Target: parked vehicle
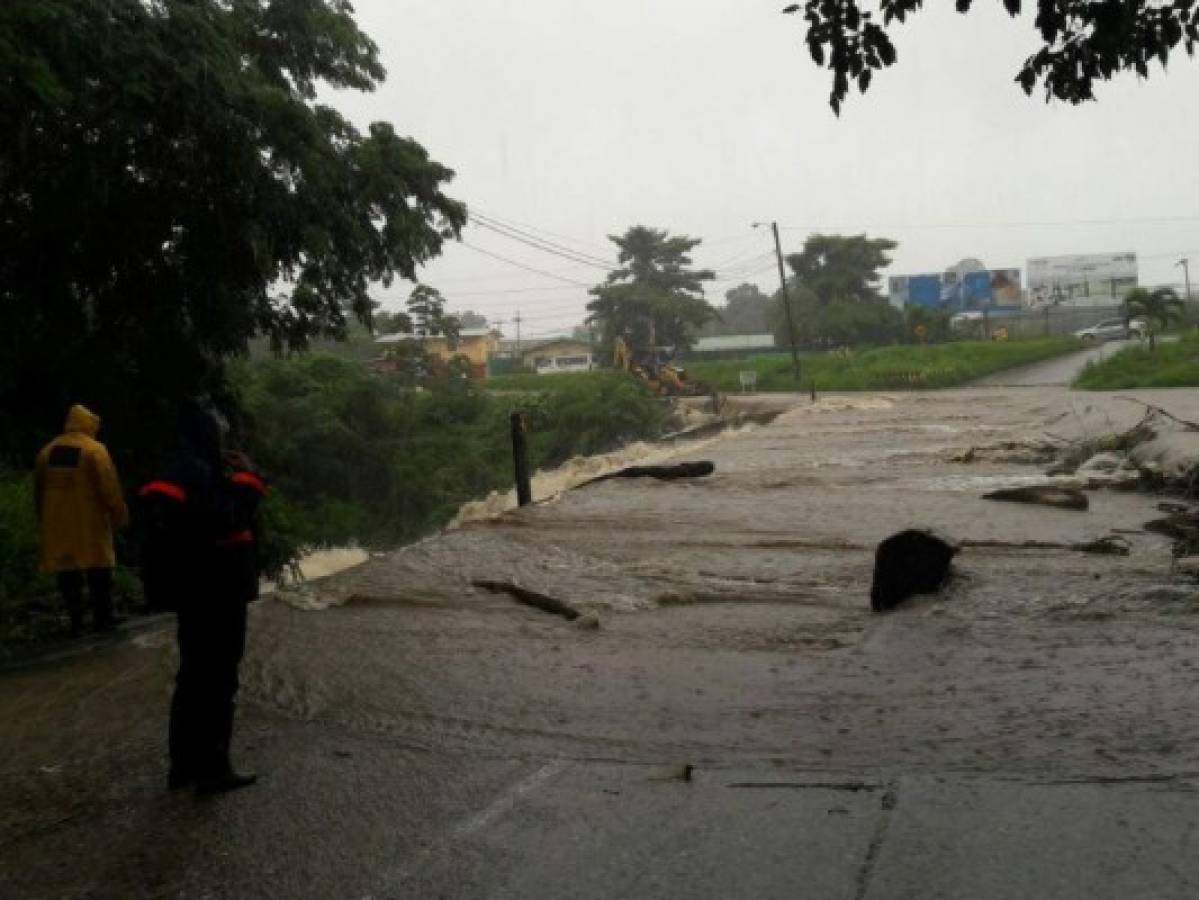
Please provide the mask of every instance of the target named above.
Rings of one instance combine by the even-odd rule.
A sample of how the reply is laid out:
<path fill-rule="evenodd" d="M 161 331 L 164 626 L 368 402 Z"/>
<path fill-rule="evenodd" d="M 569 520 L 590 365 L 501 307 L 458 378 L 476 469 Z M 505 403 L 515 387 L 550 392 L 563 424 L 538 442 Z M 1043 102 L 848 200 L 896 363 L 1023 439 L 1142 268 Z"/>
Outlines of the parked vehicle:
<path fill-rule="evenodd" d="M 1135 318 L 1127 321 L 1123 318 L 1111 318 L 1100 322 L 1093 326 L 1075 331 L 1074 336 L 1081 340 L 1089 342 L 1097 342 L 1135 338 L 1139 340 L 1144 338 L 1148 332 L 1148 322 L 1142 318 Z"/>

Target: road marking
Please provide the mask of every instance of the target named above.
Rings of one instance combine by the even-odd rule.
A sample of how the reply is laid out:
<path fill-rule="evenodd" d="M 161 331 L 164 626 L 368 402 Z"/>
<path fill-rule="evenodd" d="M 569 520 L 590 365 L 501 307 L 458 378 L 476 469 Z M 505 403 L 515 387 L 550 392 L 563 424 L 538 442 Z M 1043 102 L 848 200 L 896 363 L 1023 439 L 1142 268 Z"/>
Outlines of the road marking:
<path fill-rule="evenodd" d="M 561 772 L 566 766 L 565 760 L 555 760 L 548 763 L 530 775 L 510 787 L 487 807 L 471 816 L 453 829 L 456 835 L 468 835 L 479 831 L 487 827 L 503 815 L 512 810 L 519 799 L 532 792 Z"/>
<path fill-rule="evenodd" d="M 392 897 L 408 883 L 429 857 L 444 850 L 453 838 L 472 835 L 484 829 L 509 812 L 513 810 L 517 801 L 536 790 L 564 770 L 569 762 L 565 760 L 560 759 L 551 761 L 508 788 L 483 809 L 471 815 L 450 829 L 449 835 L 427 847 L 413 858 L 393 872 L 380 878 L 385 887 L 380 897 Z M 363 896 L 360 900 L 375 900 L 376 894 L 370 893 Z"/>

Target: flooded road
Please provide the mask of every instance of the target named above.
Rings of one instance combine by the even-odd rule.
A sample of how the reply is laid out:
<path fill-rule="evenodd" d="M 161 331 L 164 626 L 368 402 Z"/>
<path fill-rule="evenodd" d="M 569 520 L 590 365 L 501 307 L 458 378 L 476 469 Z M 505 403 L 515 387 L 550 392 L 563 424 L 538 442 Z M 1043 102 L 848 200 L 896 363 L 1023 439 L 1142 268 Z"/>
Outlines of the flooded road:
<path fill-rule="evenodd" d="M 1095 490 L 1087 513 L 980 500 L 989 489 L 1043 481 L 1048 444 L 1130 428 L 1143 408 L 1110 396 L 993 388 L 917 394 L 846 395 L 790 401 L 775 422 L 678 449 L 678 458 L 714 460 L 714 476 L 689 482 L 608 481 L 566 492 L 518 512 L 476 508 L 445 534 L 256 604 L 244 668 L 237 757 L 265 777 L 252 791 L 207 802 L 165 792 L 164 732 L 173 654 L 169 632 L 151 633 L 107 652 L 6 676 L 0 704 L 4 733 L 0 794 L 0 893 L 7 897 L 72 896 L 365 897 L 685 896 L 952 897 L 1193 897 L 1198 879 L 1199 679 L 1199 593 L 1175 571 L 1168 541 L 1141 528 L 1158 514 L 1151 496 Z M 970 542 L 947 589 L 882 617 L 868 612 L 873 546 L 892 531 L 923 524 Z M 592 614 L 584 628 L 472 586 L 475 580 L 512 581 Z M 1006 546 L 1032 541 L 1078 544 L 1114 534 L 1129 542 L 1128 557 Z M 1136 393 L 1186 418 L 1199 418 L 1194 391 Z"/>

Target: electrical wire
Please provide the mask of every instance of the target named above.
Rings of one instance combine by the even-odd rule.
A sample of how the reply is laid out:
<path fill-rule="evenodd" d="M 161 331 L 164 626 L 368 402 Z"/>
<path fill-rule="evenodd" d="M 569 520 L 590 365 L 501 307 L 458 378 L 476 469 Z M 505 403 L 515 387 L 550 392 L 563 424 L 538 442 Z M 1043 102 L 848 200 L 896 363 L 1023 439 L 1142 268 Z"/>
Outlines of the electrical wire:
<path fill-rule="evenodd" d="M 460 244 L 478 253 L 509 264 L 525 270 L 569 284 L 589 288 L 593 285 L 572 279 L 560 276 L 548 271 L 536 268 L 477 246 L 465 240 L 461 240 Z"/>
<path fill-rule="evenodd" d="M 482 216 L 517 230 L 524 229 L 550 237 L 571 242 L 592 249 L 598 250 L 602 253 L 611 252 L 612 247 L 602 247 L 589 241 L 559 233 L 505 216 L 500 216 L 472 206 L 470 208 L 472 217 Z"/>
<path fill-rule="evenodd" d="M 611 270 L 613 262 L 581 252 L 509 226 L 476 213 L 471 222 L 476 225 L 538 250 L 576 262 L 605 270 Z"/>
<path fill-rule="evenodd" d="M 779 225 L 781 231 L 852 231 L 864 227 L 879 231 L 886 230 L 900 231 L 911 230 L 960 229 L 1014 228 L 1025 227 L 1058 227 L 1080 225 L 1108 225 L 1193 222 L 1199 221 L 1199 216 L 1166 216 L 1160 217 L 1099 218 L 1094 219 L 994 222 L 961 222 L 906 224 L 859 223 L 855 225 L 826 223 L 817 225 Z"/>

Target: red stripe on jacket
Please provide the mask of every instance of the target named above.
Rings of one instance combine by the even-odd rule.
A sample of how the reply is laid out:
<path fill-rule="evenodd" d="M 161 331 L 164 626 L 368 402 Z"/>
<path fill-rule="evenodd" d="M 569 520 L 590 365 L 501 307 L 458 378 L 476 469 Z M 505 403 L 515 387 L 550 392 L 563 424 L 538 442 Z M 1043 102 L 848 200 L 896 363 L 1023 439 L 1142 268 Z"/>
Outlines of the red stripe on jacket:
<path fill-rule="evenodd" d="M 139 492 L 139 496 L 146 497 L 152 494 L 158 494 L 180 502 L 185 502 L 187 498 L 187 493 L 185 489 L 168 481 L 150 481 L 142 487 Z"/>
<path fill-rule="evenodd" d="M 251 472 L 243 471 L 237 471 L 229 478 L 233 484 L 249 487 L 261 495 L 265 495 L 266 491 L 266 484 L 261 478 Z"/>

